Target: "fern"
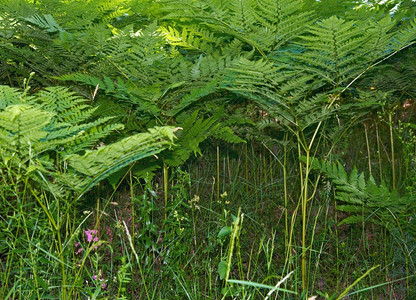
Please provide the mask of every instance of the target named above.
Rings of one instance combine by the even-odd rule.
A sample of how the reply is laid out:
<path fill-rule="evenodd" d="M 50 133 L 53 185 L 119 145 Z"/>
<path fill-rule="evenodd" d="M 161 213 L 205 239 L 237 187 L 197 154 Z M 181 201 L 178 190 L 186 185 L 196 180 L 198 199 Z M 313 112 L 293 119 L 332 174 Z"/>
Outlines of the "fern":
<path fill-rule="evenodd" d="M 354 168 L 349 175 L 340 163 L 333 163 L 312 159 L 312 166 L 325 174 L 336 185 L 336 198 L 344 204 L 337 205 L 337 209 L 343 211 L 353 214 L 342 220 L 339 225 L 344 224 L 359 223 L 369 221 L 385 226 L 390 229 L 395 225 L 395 218 L 399 216 L 404 217 L 410 203 L 408 197 L 400 197 L 396 191 L 392 191 L 383 183 L 377 185 L 372 175 L 366 180 L 364 173 L 360 173 Z"/>
<path fill-rule="evenodd" d="M 3 161 L 11 167 L 25 170 L 32 179 L 48 190 L 58 192 L 62 185 L 71 190 L 84 191 L 90 188 L 100 181 L 132 162 L 158 153 L 172 145 L 176 129 L 169 127 L 161 127 L 150 129 L 148 133 L 144 133 L 132 136 L 94 150 L 89 150 L 116 129 L 121 129 L 122 125 L 110 123 L 111 118 L 101 118 L 94 120 L 90 120 L 94 111 L 84 100 L 65 89 L 59 87 L 47 89 L 29 97 L 15 89 L 5 86 L 0 86 L 0 106 L 2 110 L 0 114 L 0 136 L 1 154 Z M 54 182 L 45 181 L 46 176 L 54 178 Z M 64 160 L 70 165 L 61 165 Z"/>
<path fill-rule="evenodd" d="M 180 124 L 183 129 L 178 136 L 178 141 L 173 149 L 173 151 L 169 152 L 165 158 L 166 163 L 173 166 L 177 166 L 185 162 L 189 158 L 192 153 L 197 154 L 201 154 L 201 151 L 199 147 L 200 143 L 210 137 L 218 138 L 230 143 L 240 143 L 244 141 L 233 133 L 233 131 L 227 126 L 223 126 L 220 122 L 220 118 L 223 114 L 223 111 L 219 110 L 214 116 L 205 119 L 199 118 L 198 120 L 198 111 L 194 111 L 190 116 L 186 117 L 182 123 Z"/>
<path fill-rule="evenodd" d="M 82 192 L 86 192 L 99 182 L 128 165 L 136 161 L 150 156 L 154 156 L 167 148 L 172 147 L 174 136 L 174 132 L 179 128 L 167 127 L 155 127 L 150 129 L 148 133 L 142 133 L 125 138 L 115 143 L 101 147 L 96 150 L 89 150 L 83 155 L 76 154 L 65 157 L 65 159 L 73 170 L 80 174 L 85 175 L 81 186 Z"/>

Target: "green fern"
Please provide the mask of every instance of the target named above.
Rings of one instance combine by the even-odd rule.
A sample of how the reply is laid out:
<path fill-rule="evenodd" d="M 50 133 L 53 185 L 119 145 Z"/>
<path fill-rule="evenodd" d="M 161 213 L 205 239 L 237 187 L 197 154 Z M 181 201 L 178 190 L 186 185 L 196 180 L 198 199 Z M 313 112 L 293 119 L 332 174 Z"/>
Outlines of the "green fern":
<path fill-rule="evenodd" d="M 340 163 L 333 163 L 312 159 L 312 167 L 322 172 L 335 184 L 336 190 L 336 199 L 343 203 L 336 206 L 338 210 L 351 213 L 351 215 L 342 220 L 339 225 L 343 224 L 360 223 L 368 221 L 383 225 L 390 229 L 396 225 L 396 218 L 402 218 L 407 215 L 408 207 L 410 200 L 406 197 L 400 197 L 396 190 L 392 191 L 383 183 L 377 184 L 372 176 L 366 179 L 364 173 L 359 173 L 355 168 L 348 174 Z"/>
<path fill-rule="evenodd" d="M 220 119 L 223 115 L 223 111 L 219 110 L 214 116 L 204 119 L 202 118 L 198 118 L 198 111 L 194 111 L 190 116 L 185 117 L 184 121 L 180 125 L 183 129 L 179 135 L 178 133 L 178 140 L 172 151 L 167 154 L 168 155 L 163 158 L 168 165 L 177 166 L 185 162 L 189 158 L 192 153 L 197 154 L 201 154 L 201 151 L 199 147 L 200 143 L 210 137 L 221 139 L 229 143 L 240 143 L 245 141 L 235 135 L 233 131 L 227 126 L 223 126 Z"/>
<path fill-rule="evenodd" d="M 156 154 L 172 146 L 175 128 L 171 127 L 158 127 L 150 129 L 148 133 L 137 134 L 108 145 L 100 147 L 96 150 L 91 150 L 113 131 L 124 128 L 119 124 L 113 124 L 108 117 L 90 120 L 94 111 L 84 100 L 65 89 L 59 87 L 46 89 L 32 96 L 27 96 L 15 89 L 5 86 L 0 86 L 0 141 L 2 162 L 8 167 L 20 169 L 24 173 L 47 190 L 58 193 L 62 187 L 79 192 L 88 190 L 97 183 L 130 163 Z M 53 182 L 48 182 L 47 177 L 53 178 Z"/>
<path fill-rule="evenodd" d="M 81 192 L 86 192 L 99 182 L 128 165 L 134 162 L 157 154 L 173 145 L 174 133 L 179 128 L 169 127 L 156 127 L 149 129 L 148 133 L 142 133 L 125 138 L 112 144 L 101 147 L 96 150 L 89 150 L 83 155 L 74 154 L 66 157 L 65 158 L 69 165 L 76 173 L 85 175 L 82 179 L 83 184 L 78 185 L 77 188 L 81 188 Z"/>

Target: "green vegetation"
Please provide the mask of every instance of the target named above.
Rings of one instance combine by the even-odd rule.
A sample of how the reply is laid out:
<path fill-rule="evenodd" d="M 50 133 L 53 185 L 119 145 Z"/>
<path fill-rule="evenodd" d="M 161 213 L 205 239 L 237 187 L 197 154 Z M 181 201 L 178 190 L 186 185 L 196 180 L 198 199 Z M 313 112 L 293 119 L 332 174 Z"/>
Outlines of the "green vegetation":
<path fill-rule="evenodd" d="M 255 0 L 66 1 L 60 0 L 0 0 L 0 283 L 0 299 L 402 299 L 416 299 L 416 186 L 416 18 L 415 1 Z"/>

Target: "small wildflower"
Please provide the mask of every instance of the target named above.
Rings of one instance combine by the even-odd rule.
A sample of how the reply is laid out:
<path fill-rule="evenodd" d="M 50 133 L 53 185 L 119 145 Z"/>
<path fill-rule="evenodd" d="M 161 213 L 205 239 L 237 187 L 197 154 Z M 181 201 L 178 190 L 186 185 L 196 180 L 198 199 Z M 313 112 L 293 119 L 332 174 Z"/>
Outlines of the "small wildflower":
<path fill-rule="evenodd" d="M 83 252 L 83 248 L 81 247 L 81 243 L 80 242 L 76 242 L 74 245 L 76 249 L 77 248 L 79 247 L 79 249 L 75 252 L 78 254 L 79 254 Z"/>
<path fill-rule="evenodd" d="M 199 210 L 200 208 L 198 204 L 196 203 L 199 203 L 200 199 L 201 198 L 197 195 L 194 195 L 193 199 L 192 199 L 189 201 L 187 202 L 191 205 L 192 209 L 197 209 Z"/>
<path fill-rule="evenodd" d="M 117 229 L 121 229 L 124 230 L 124 228 L 120 220 L 117 220 L 115 228 L 116 227 Z"/>
<path fill-rule="evenodd" d="M 91 241 L 98 242 L 99 240 L 97 236 L 96 236 L 98 232 L 97 230 L 87 230 L 83 232 L 86 234 L 84 235 L 86 235 L 88 243 L 89 242 L 93 242 Z"/>

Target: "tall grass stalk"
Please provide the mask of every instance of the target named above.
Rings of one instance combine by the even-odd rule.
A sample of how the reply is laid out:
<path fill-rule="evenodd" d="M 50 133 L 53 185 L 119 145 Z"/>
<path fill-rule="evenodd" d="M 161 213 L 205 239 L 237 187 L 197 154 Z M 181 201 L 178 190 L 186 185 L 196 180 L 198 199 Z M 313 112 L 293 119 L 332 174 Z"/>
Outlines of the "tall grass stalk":
<path fill-rule="evenodd" d="M 164 219 L 166 222 L 167 218 L 168 198 L 168 168 L 167 164 L 163 164 L 163 178 L 164 196 Z"/>
<path fill-rule="evenodd" d="M 393 111 L 389 111 L 388 114 L 389 127 L 390 137 L 391 154 L 391 158 L 392 178 L 392 185 L 394 191 L 396 188 L 396 181 L 395 162 L 395 156 L 394 145 L 393 122 L 392 117 Z"/>
<path fill-rule="evenodd" d="M 368 134 L 368 127 L 367 123 L 364 123 L 364 128 L 366 144 L 367 151 L 368 167 L 369 173 L 372 177 L 372 171 L 371 158 L 371 154 L 369 141 Z"/>

